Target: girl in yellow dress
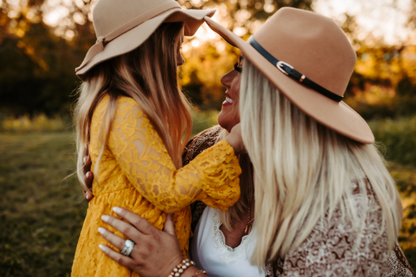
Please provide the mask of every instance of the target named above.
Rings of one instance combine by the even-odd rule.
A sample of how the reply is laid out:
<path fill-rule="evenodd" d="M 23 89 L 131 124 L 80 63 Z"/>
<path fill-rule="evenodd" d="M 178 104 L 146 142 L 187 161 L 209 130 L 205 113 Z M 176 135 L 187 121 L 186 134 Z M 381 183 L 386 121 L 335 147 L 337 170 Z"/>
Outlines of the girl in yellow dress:
<path fill-rule="evenodd" d="M 80 181 L 84 183 L 82 158 L 86 155 L 87 144 L 92 163 L 91 168 L 95 176 L 93 186 L 95 196 L 90 203 L 77 247 L 72 270 L 72 276 L 138 276 L 110 259 L 96 246 L 107 242 L 98 234 L 98 227 L 105 227 L 100 217 L 104 214 L 112 214 L 112 206 L 124 207 L 145 218 L 157 228 L 162 229 L 167 213 L 174 213 L 177 234 L 183 254 L 187 257 L 191 220 L 190 203 L 199 200 L 212 207 L 225 210 L 238 200 L 240 193 L 238 176 L 241 172 L 235 152 L 242 148 L 241 138 L 238 132 L 231 133 L 229 137 L 201 154 L 187 166 L 181 168 L 181 153 L 190 136 L 192 124 L 188 103 L 178 88 L 176 71 L 178 66 L 184 62 L 179 51 L 184 35 L 192 35 L 203 21 L 204 15 L 212 15 L 213 11 L 202 11 L 182 10 L 174 0 L 128 1 L 99 0 L 93 11 L 94 25 L 98 39 L 96 44 L 90 49 L 83 63 L 75 71 L 83 81 L 75 113 L 78 159 L 77 168 Z M 121 236 L 115 229 L 108 229 Z"/>

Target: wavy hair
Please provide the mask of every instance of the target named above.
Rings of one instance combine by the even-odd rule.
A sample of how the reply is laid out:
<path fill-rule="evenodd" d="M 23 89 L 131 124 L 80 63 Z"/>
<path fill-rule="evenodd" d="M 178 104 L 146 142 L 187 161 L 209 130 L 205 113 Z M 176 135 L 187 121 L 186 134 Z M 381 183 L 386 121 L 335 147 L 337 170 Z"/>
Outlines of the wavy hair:
<path fill-rule="evenodd" d="M 330 219 L 334 211 L 339 208 L 344 219 L 351 223 L 355 231 L 355 244 L 359 245 L 359 235 L 365 223 L 366 211 L 379 210 L 382 216 L 382 226 L 379 235 L 387 234 L 389 247 L 391 250 L 398 235 L 402 214 L 402 207 L 395 184 L 375 146 L 360 143 L 341 135 L 312 119 L 295 106 L 245 58 L 240 93 L 240 107 L 242 137 L 254 168 L 255 206 L 255 220 L 252 233 L 257 240 L 251 262 L 261 267 L 267 262 L 286 255 L 289 251 L 293 251 L 304 241 L 321 218 L 328 214 Z M 365 200 L 370 192 L 377 200 L 376 207 L 368 205 L 366 201 L 358 209 L 353 200 L 353 183 L 357 184 L 360 193 Z"/>
<path fill-rule="evenodd" d="M 96 165 L 95 172 L 98 172 L 98 166 L 106 143 L 108 139 L 112 121 L 115 115 L 117 96 L 124 96 L 130 97 L 135 100 L 146 115 L 161 138 L 174 164 L 178 168 L 182 166 L 181 153 L 192 132 L 192 121 L 189 104 L 186 98 L 179 89 L 177 75 L 177 61 L 183 34 L 183 22 L 174 22 L 172 23 L 164 23 L 141 45 L 133 51 L 111 59 L 95 66 L 87 75 L 79 90 L 79 98 L 76 104 L 74 115 L 76 130 L 77 160 L 77 175 L 84 189 L 87 189 L 84 179 L 82 158 L 87 154 L 87 145 L 89 141 L 89 133 L 92 116 L 95 108 L 105 95 L 110 95 L 110 100 L 103 117 L 99 137 L 105 139 Z"/>

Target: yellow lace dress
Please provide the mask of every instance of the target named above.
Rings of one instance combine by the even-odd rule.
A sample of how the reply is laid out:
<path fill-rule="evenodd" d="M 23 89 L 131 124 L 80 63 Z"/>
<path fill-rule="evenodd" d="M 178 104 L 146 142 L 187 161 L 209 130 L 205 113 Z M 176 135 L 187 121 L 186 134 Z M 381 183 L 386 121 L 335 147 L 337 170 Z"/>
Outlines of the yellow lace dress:
<path fill-rule="evenodd" d="M 72 269 L 72 276 L 139 276 L 109 258 L 99 249 L 98 244 L 110 245 L 98 232 L 98 227 L 104 227 L 116 234 L 122 236 L 118 231 L 103 222 L 100 217 L 104 214 L 116 215 L 111 209 L 116 206 L 128 209 L 146 219 L 158 229 L 162 229 L 167 213 L 174 213 L 176 232 L 184 257 L 188 251 L 188 241 L 191 234 L 191 212 L 189 204 L 197 200 L 202 201 L 212 207 L 224 210 L 233 205 L 238 199 L 240 194 L 239 181 L 241 170 L 233 149 L 226 141 L 222 141 L 202 153 L 186 166 L 177 170 L 174 165 L 161 139 L 148 119 L 134 100 L 127 97 L 118 97 L 117 102 L 117 108 L 108 140 L 101 159 L 98 174 L 94 174 L 95 179 L 93 185 L 94 197 L 90 203 L 78 243 Z M 95 165 L 102 146 L 99 134 L 101 120 L 110 98 L 106 96 L 97 106 L 92 117 L 89 149 L 92 162 L 91 168 L 94 173 Z"/>

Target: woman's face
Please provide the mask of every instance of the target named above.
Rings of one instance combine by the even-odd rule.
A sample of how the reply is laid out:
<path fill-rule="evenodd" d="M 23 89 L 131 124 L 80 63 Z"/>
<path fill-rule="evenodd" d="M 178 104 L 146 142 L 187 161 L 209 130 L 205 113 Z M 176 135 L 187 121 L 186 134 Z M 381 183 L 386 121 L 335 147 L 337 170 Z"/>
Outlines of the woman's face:
<path fill-rule="evenodd" d="M 225 93 L 226 98 L 222 105 L 222 108 L 218 116 L 218 122 L 220 126 L 225 128 L 229 133 L 233 127 L 240 122 L 239 107 L 239 95 L 240 87 L 241 73 L 237 70 L 240 68 L 241 70 L 243 59 L 241 55 L 237 68 L 229 72 L 222 76 L 221 82 L 227 89 Z"/>

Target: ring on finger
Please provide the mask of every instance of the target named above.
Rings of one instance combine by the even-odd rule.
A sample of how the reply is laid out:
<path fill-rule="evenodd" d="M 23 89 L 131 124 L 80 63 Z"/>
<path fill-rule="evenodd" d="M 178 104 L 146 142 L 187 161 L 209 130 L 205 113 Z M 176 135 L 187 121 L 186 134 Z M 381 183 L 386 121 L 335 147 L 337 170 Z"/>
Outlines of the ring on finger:
<path fill-rule="evenodd" d="M 133 241 L 127 239 L 125 242 L 124 247 L 121 251 L 121 255 L 122 254 L 126 256 L 130 256 L 131 253 L 135 244 Z"/>

